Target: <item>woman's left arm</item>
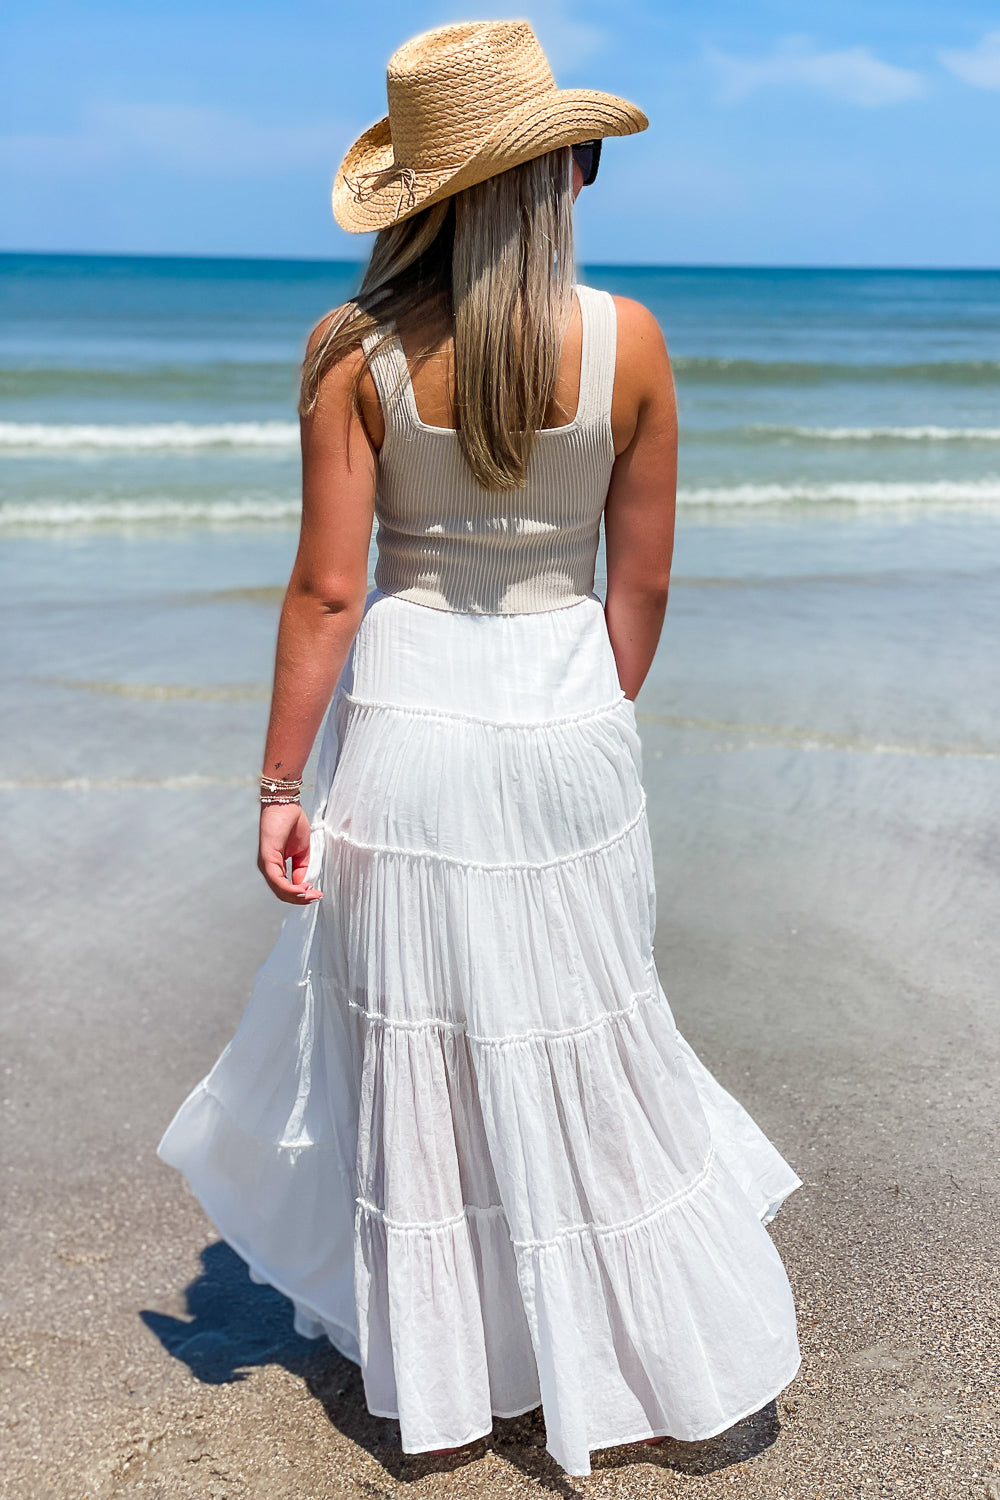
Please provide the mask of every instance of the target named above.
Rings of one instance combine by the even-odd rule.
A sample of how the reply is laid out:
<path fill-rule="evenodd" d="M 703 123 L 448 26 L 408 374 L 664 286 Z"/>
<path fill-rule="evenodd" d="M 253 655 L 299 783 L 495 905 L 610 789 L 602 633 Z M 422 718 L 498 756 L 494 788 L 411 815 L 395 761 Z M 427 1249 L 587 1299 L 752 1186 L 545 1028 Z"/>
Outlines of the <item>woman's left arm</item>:
<path fill-rule="evenodd" d="M 369 553 L 378 461 L 350 395 L 363 357 L 360 351 L 344 357 L 324 379 L 314 411 L 301 422 L 303 507 L 299 545 L 280 616 L 270 717 L 265 746 L 263 775 L 277 778 L 300 778 L 362 617 L 367 591 Z M 259 867 L 273 893 L 282 900 L 302 906 L 322 895 L 304 882 L 309 856 L 310 825 L 304 810 L 295 803 L 261 805 Z M 292 879 L 286 873 L 286 861 L 292 861 Z"/>

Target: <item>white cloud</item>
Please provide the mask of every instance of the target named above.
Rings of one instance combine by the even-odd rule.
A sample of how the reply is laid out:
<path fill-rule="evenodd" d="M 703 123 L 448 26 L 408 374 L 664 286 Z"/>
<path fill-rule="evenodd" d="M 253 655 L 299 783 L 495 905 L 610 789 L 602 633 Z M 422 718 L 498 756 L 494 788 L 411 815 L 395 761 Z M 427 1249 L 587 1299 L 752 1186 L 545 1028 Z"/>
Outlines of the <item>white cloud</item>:
<path fill-rule="evenodd" d="M 943 65 L 964 81 L 979 88 L 1000 90 L 1000 30 L 995 30 L 984 35 L 976 46 L 968 49 L 944 49 L 938 55 Z"/>
<path fill-rule="evenodd" d="M 187 105 L 108 103 L 90 109 L 78 130 L 64 133 L 25 133 L 0 136 L 0 160 L 23 171 L 65 168 L 88 170 L 102 163 L 139 160 L 155 168 L 177 169 L 197 175 L 248 175 L 328 164 L 332 175 L 351 128 L 340 122 L 305 125 L 271 126 L 240 117 L 225 110 Z"/>
<path fill-rule="evenodd" d="M 717 72 L 722 103 L 737 103 L 759 90 L 774 87 L 793 87 L 819 93 L 843 103 L 869 108 L 898 103 L 921 95 L 925 83 L 919 73 L 881 60 L 862 45 L 822 52 L 806 38 L 791 37 L 782 40 L 769 56 L 755 59 L 735 57 L 713 50 L 708 54 Z"/>

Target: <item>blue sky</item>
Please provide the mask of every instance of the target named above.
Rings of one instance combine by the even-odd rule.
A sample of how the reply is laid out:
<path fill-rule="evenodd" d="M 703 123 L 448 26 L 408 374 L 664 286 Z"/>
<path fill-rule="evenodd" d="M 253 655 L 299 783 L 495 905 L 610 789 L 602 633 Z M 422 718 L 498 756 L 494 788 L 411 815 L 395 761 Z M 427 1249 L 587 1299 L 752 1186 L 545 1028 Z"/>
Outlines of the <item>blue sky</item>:
<path fill-rule="evenodd" d="M 577 211 L 580 260 L 658 263 L 1000 266 L 1000 10 L 995 4 L 841 0 L 701 0 L 683 5 L 656 0 L 542 0 L 522 6 L 317 0 L 143 0 L 7 0 L 0 50 L 0 248 L 360 258 L 368 242 L 337 230 L 329 211 L 329 185 L 344 148 L 385 109 L 385 62 L 399 42 L 427 27 L 467 17 L 526 17 L 542 39 L 560 85 L 600 87 L 633 98 L 651 118 L 645 135 L 607 144 L 598 185 L 583 194 Z"/>

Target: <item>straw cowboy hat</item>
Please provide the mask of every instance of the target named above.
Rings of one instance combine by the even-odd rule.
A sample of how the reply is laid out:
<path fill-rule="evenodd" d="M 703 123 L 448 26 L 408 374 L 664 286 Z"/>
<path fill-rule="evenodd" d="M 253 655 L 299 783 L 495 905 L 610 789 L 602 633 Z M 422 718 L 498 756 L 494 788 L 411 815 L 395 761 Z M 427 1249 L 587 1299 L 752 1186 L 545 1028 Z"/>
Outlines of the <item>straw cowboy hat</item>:
<path fill-rule="evenodd" d="M 432 29 L 408 41 L 391 57 L 387 70 L 388 113 L 351 145 L 337 173 L 332 196 L 334 217 L 344 229 L 358 233 L 382 229 L 466 188 L 553 149 L 600 137 L 632 134 L 645 129 L 649 121 L 639 108 L 614 95 L 586 89 L 558 89 L 540 44 L 528 22 L 465 22 Z"/>

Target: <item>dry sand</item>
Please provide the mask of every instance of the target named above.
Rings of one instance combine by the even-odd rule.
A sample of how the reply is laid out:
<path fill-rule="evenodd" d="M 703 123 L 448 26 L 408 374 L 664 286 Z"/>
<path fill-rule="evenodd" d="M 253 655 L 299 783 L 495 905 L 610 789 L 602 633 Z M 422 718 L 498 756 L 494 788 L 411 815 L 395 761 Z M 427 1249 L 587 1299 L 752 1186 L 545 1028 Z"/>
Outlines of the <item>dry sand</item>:
<path fill-rule="evenodd" d="M 176 1175 L 155 1159 L 155 1144 L 172 1111 L 226 1043 L 281 917 L 254 872 L 252 791 L 29 789 L 5 794 L 3 1129 L 3 1494 L 14 1500 L 94 1500 L 135 1494 L 172 1500 L 319 1500 L 324 1497 L 594 1495 L 807 1500 L 848 1496 L 978 1500 L 1000 1496 L 1000 1279 L 997 1254 L 995 936 L 997 766 L 984 764 L 982 784 L 950 804 L 944 763 L 916 768 L 843 751 L 769 745 L 647 722 L 643 730 L 660 888 L 659 968 L 683 1030 L 723 1081 L 740 1096 L 806 1180 L 771 1227 L 796 1290 L 804 1358 L 800 1376 L 773 1406 L 710 1443 L 597 1452 L 589 1479 L 569 1479 L 546 1456 L 540 1416 L 497 1423 L 491 1439 L 450 1458 L 403 1457 L 395 1424 L 367 1415 L 358 1371 L 324 1345 L 295 1338 L 284 1299 L 252 1284 Z M 959 833 L 970 868 L 945 910 L 937 880 Z M 890 894 L 873 887 L 893 867 L 911 872 Z"/>

